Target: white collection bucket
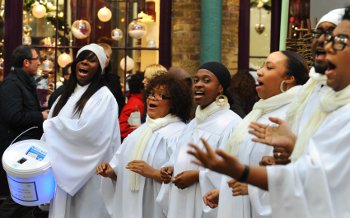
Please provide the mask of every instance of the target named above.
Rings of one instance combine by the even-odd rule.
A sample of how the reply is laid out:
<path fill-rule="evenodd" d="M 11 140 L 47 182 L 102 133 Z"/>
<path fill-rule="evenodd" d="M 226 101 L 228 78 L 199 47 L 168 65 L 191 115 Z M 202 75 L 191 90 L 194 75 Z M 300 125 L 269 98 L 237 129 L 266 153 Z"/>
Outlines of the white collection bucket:
<path fill-rule="evenodd" d="M 3 167 L 7 174 L 8 182 L 12 199 L 19 204 L 26 206 L 37 206 L 48 202 L 53 198 L 56 188 L 56 184 L 45 145 L 43 141 L 37 140 L 24 140 L 13 144 L 6 149 L 2 157 L 2 161 Z"/>

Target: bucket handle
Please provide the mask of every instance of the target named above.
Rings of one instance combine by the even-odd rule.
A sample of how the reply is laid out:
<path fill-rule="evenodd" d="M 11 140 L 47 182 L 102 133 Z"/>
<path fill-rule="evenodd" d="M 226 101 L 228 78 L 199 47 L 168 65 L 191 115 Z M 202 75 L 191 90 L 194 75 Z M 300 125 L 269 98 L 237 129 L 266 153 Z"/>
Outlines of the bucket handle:
<path fill-rule="evenodd" d="M 37 126 L 33 126 L 27 129 L 21 133 L 11 142 L 9 146 L 10 146 L 21 136 L 25 133 L 33 129 L 40 128 Z"/>

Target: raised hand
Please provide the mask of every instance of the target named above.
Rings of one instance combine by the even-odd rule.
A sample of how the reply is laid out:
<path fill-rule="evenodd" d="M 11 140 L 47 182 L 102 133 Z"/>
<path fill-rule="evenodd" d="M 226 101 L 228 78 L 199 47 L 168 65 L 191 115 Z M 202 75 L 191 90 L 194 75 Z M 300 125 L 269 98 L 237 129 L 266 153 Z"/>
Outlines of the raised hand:
<path fill-rule="evenodd" d="M 296 141 L 296 137 L 293 133 L 289 128 L 286 122 L 280 119 L 271 117 L 270 116 L 269 120 L 278 125 L 269 125 L 263 124 L 256 122 L 252 122 L 249 127 L 250 127 L 249 133 L 257 137 L 253 138 L 252 141 L 262 143 L 268 145 L 274 146 L 274 155 L 277 164 L 283 164 L 287 163 L 290 156 L 293 150 Z"/>
<path fill-rule="evenodd" d="M 219 202 L 219 197 L 220 191 L 218 189 L 214 189 L 209 191 L 203 196 L 203 202 L 208 206 L 213 209 L 217 207 Z"/>
<path fill-rule="evenodd" d="M 117 178 L 117 176 L 112 168 L 109 164 L 110 163 L 104 162 L 103 162 L 97 166 L 96 169 L 96 174 L 99 175 L 103 176 L 104 177 L 108 177 L 112 179 L 112 180 L 116 180 Z"/>
<path fill-rule="evenodd" d="M 240 163 L 238 159 L 232 155 L 224 151 L 219 149 L 215 151 L 213 151 L 207 141 L 202 138 L 200 139 L 204 145 L 206 151 L 202 151 L 198 146 L 192 143 L 188 145 L 193 149 L 188 151 L 188 153 L 197 159 L 191 162 L 196 164 L 210 169 L 217 172 L 224 174 L 234 178 L 238 178 L 242 174 L 244 167 L 244 165 Z"/>

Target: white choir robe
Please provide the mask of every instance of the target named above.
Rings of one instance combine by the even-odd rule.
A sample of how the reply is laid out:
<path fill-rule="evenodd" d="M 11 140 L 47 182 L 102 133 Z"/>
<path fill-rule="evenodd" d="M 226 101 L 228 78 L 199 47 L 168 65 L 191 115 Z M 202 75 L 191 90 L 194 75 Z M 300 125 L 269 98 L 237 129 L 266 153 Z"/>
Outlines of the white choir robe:
<path fill-rule="evenodd" d="M 281 217 L 286 218 L 309 218 L 313 217 L 322 218 L 346 218 L 350 217 L 350 203 L 349 199 L 350 193 L 350 188 L 349 184 L 350 178 L 350 163 L 349 159 L 350 155 L 350 103 L 329 114 L 309 141 L 309 145 L 303 155 L 294 163 L 284 166 L 277 166 L 267 167 L 270 198 L 273 218 L 277 218 Z"/>
<path fill-rule="evenodd" d="M 50 207 L 49 216 L 56 218 L 60 217 L 75 218 L 97 217 L 101 218 L 109 216 L 105 207 L 100 189 L 102 177 L 96 175 L 95 170 L 97 165 L 103 161 L 109 161 L 114 153 L 120 145 L 120 132 L 118 120 L 118 106 L 114 97 L 107 87 L 100 88 L 87 102 L 79 118 L 74 112 L 75 104 L 87 89 L 88 85 L 82 87 L 77 85 L 76 89 L 58 115 L 58 116 L 51 118 L 53 109 L 49 113 L 50 118 L 43 123 L 44 133 L 43 138 L 46 142 L 52 168 L 57 184 L 57 188 L 54 199 L 51 202 Z"/>
<path fill-rule="evenodd" d="M 197 123 L 197 119 L 194 119 L 189 123 L 183 136 L 180 142 L 175 160 L 173 177 L 186 170 L 199 170 L 199 182 L 189 187 L 182 190 L 172 184 L 168 186 L 163 186 L 170 189 L 168 208 L 164 208 L 168 211 L 168 218 L 178 218 L 176 217 L 188 218 L 216 217 L 217 209 L 211 209 L 203 203 L 202 197 L 210 190 L 219 188 L 221 175 L 192 163 L 193 157 L 186 153 L 190 148 L 187 143 L 192 142 L 196 144 L 202 149 L 205 149 L 200 139 L 201 137 L 208 141 L 209 145 L 214 149 L 219 148 L 221 144 L 226 144 L 229 135 L 239 123 L 241 119 L 238 115 L 228 109 L 223 109 L 214 113 L 201 123 Z"/>
<path fill-rule="evenodd" d="M 160 205 L 156 203 L 156 198 L 161 187 L 161 183 L 159 183 L 153 179 L 144 177 L 140 175 L 138 180 L 139 184 L 139 190 L 134 192 L 130 190 L 130 173 L 131 171 L 125 168 L 132 159 L 135 150 L 135 146 L 140 136 L 140 134 L 146 127 L 147 124 L 143 124 L 126 138 L 110 162 L 111 167 L 113 168 L 117 175 L 116 188 L 112 208 L 112 217 L 115 218 L 159 218 L 166 217 Z M 145 148 L 142 159 L 154 168 L 159 169 L 165 164 L 176 149 L 178 139 L 181 137 L 186 124 L 180 121 L 169 123 L 170 124 L 155 130 Z"/>
<path fill-rule="evenodd" d="M 218 210 L 218 218 L 244 218 L 271 217 L 271 209 L 269 203 L 268 193 L 253 186 L 248 185 L 248 191 L 249 195 L 241 196 L 232 196 L 232 189 L 228 186 L 227 182 L 233 179 L 227 176 L 222 176 L 220 191 Z M 256 143 L 251 140 L 253 136 L 247 132 L 243 142 L 240 144 L 239 151 L 237 156 L 242 163 L 253 166 L 258 166 L 263 156 L 272 156 L 273 147 L 258 143 Z M 278 117 L 284 120 L 289 104 L 282 106 L 274 111 L 265 114 L 258 119 L 257 122 L 268 124 L 273 124 L 268 118 L 271 117 Z"/>
<path fill-rule="evenodd" d="M 297 135 L 299 134 L 303 134 L 304 128 L 312 113 L 315 111 L 316 107 L 319 107 L 321 97 L 331 88 L 321 82 L 318 82 L 320 83 L 316 86 L 314 88 L 308 99 L 306 104 L 300 117 L 299 120 L 294 121 L 295 123 L 292 128 L 293 132 Z M 305 91 L 303 88 L 299 90 L 301 91 Z"/>

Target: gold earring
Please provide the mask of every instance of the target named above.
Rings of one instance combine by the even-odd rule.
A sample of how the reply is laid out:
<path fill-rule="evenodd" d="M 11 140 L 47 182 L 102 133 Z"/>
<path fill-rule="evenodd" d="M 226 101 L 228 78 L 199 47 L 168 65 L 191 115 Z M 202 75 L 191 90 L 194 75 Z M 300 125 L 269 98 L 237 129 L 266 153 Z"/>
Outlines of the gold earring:
<path fill-rule="evenodd" d="M 226 96 L 222 94 L 221 94 L 217 96 L 215 102 L 217 105 L 218 106 L 223 106 L 228 103 L 228 100 Z"/>

